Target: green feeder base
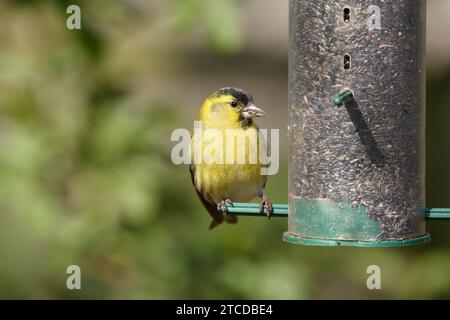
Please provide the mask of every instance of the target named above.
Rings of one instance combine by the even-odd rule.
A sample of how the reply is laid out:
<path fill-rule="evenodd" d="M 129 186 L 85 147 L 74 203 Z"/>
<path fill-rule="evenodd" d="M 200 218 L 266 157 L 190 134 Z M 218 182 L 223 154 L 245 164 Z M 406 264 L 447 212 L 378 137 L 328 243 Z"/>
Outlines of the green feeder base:
<path fill-rule="evenodd" d="M 292 234 L 286 231 L 283 235 L 283 240 L 290 243 L 302 245 L 315 246 L 343 246 L 366 247 L 388 247 L 407 246 L 418 245 L 426 243 L 430 241 L 431 239 L 430 235 L 428 234 L 418 237 L 399 240 L 390 240 L 370 241 L 348 240 L 327 239 L 311 238 L 297 236 Z"/>
<path fill-rule="evenodd" d="M 293 232 L 284 232 L 283 240 L 290 243 L 313 246 L 343 246 L 366 247 L 393 247 L 418 245 L 428 243 L 431 239 L 430 235 L 423 230 L 423 235 L 409 238 L 407 234 L 403 239 L 396 239 L 375 240 L 380 232 L 379 224 L 369 218 L 363 207 L 353 207 L 344 203 L 335 203 L 328 201 L 311 201 L 302 201 L 294 202 L 291 228 Z M 258 203 L 227 203 L 226 212 L 223 208 L 223 213 L 240 216 L 253 216 L 266 218 L 266 214 L 261 211 Z M 427 220 L 450 220 L 450 208 L 426 208 L 422 217 Z M 272 204 L 273 208 L 272 217 L 288 217 L 288 204 Z M 415 234 L 422 234 L 421 230 L 417 229 Z M 344 236 L 351 240 L 340 239 Z"/>

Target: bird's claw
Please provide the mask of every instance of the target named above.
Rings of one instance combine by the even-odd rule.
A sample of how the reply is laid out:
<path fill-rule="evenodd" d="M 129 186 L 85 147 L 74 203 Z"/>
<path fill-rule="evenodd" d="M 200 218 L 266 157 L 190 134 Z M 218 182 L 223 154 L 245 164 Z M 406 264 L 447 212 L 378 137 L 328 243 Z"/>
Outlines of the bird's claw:
<path fill-rule="evenodd" d="M 261 213 L 265 213 L 269 220 L 272 216 L 273 212 L 273 208 L 271 203 L 269 199 L 264 195 L 263 195 L 261 199 L 260 206 L 259 208 Z"/>
<path fill-rule="evenodd" d="M 227 200 L 222 200 L 217 206 L 218 211 L 219 211 L 226 214 L 228 213 L 228 210 L 227 206 L 233 206 L 233 204 L 231 200 L 229 199 L 225 199 Z"/>

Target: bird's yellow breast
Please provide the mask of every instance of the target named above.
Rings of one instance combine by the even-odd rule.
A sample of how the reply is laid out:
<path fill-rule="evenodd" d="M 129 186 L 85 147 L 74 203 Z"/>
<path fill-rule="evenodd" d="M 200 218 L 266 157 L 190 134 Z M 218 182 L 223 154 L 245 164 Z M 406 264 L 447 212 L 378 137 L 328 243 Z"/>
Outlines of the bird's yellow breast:
<path fill-rule="evenodd" d="M 229 199 L 235 202 L 247 202 L 259 194 L 265 183 L 267 177 L 261 174 L 261 170 L 264 165 L 261 163 L 260 154 L 265 154 L 266 150 L 265 141 L 261 138 L 257 127 L 252 122 L 245 126 L 242 120 L 239 108 L 234 108 L 229 105 L 235 99 L 229 95 L 211 95 L 202 105 L 199 112 L 199 119 L 202 124 L 203 133 L 209 138 L 201 140 L 203 145 L 191 148 L 195 152 L 202 151 L 202 163 L 192 165 L 193 180 L 196 188 L 207 201 L 217 203 Z M 222 142 L 218 144 L 216 138 L 220 138 Z"/>
<path fill-rule="evenodd" d="M 206 152 L 203 155 L 202 163 L 194 165 L 194 182 L 196 187 L 207 200 L 211 202 L 218 203 L 223 200 L 229 199 L 235 202 L 245 202 L 249 201 L 259 193 L 265 184 L 266 176 L 261 175 L 262 164 L 259 157 L 260 152 L 265 152 L 265 142 L 261 140 L 257 127 L 252 125 L 247 128 L 243 128 L 239 126 L 232 129 L 226 128 L 214 128 L 218 134 L 220 131 L 224 140 L 223 147 L 215 151 L 222 152 L 222 157 L 217 157 L 216 153 Z M 210 146 L 211 141 L 203 141 L 202 151 L 213 150 Z M 218 163 L 214 161 L 218 159 L 222 159 L 224 163 Z M 208 130 L 208 126 L 204 125 L 204 130 Z M 232 139 L 229 138 L 228 134 L 233 134 Z"/>

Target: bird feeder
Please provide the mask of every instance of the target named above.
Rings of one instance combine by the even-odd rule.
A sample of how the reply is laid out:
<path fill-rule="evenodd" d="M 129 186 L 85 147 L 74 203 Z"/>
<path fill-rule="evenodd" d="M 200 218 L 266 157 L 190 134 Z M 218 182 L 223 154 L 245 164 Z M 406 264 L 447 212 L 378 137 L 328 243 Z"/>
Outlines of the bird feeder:
<path fill-rule="evenodd" d="M 428 242 L 430 237 L 425 228 L 425 218 L 449 218 L 449 209 L 425 209 L 425 38 L 426 16 L 425 0 L 334 0 L 290 0 L 289 103 L 289 179 L 288 230 L 282 238 L 288 242 L 307 245 L 339 245 L 375 247 L 412 245 Z M 259 210 L 249 204 L 236 204 L 229 212 L 255 214 Z M 286 214 L 286 205 L 274 205 L 275 216 Z"/>
<path fill-rule="evenodd" d="M 284 237 L 288 242 L 334 243 L 338 242 L 359 245 L 390 245 L 425 242 L 431 239 L 425 230 L 425 82 L 425 0 L 372 1 L 362 0 L 290 0 L 290 49 L 289 128 L 290 139 L 289 230 Z"/>

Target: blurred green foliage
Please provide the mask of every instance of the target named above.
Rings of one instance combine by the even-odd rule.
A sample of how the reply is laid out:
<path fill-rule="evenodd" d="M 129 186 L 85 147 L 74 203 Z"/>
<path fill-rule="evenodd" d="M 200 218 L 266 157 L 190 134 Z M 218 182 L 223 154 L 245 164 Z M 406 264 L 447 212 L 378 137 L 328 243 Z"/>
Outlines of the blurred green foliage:
<path fill-rule="evenodd" d="M 238 5 L 240 0 L 217 0 L 213 1 L 203 0 L 170 0 L 172 3 L 172 11 L 176 14 L 177 30 L 182 32 L 190 29 L 196 26 L 200 25 L 207 31 L 207 38 L 212 47 L 219 53 L 225 54 L 236 53 L 243 45 L 243 40 L 240 30 L 239 17 L 243 18 L 243 14 L 239 15 Z"/>
<path fill-rule="evenodd" d="M 175 52 L 172 42 L 180 42 L 195 30 L 200 30 L 208 55 L 239 54 L 246 44 L 239 26 L 241 2 L 229 0 L 113 1 L 4 1 L 0 3 L 0 237 L 0 298 L 137 298 L 141 299 L 188 298 L 283 298 L 292 299 L 315 298 L 442 298 L 450 296 L 450 239 L 445 224 L 430 223 L 430 230 L 436 241 L 424 247 L 397 249 L 307 248 L 284 244 L 280 236 L 287 226 L 284 219 L 242 218 L 237 226 L 222 226 L 212 232 L 208 232 L 209 218 L 196 196 L 186 167 L 175 167 L 170 160 L 170 135 L 173 128 L 191 126 L 196 106 L 189 108 L 181 103 L 187 96 L 177 90 L 171 81 L 202 64 L 202 59 L 183 60 L 181 56 L 190 52 Z M 448 100 L 450 77 L 430 82 L 430 100 L 439 112 L 429 116 L 432 121 L 450 116 L 443 106 Z M 274 202 L 287 202 L 287 178 L 286 155 L 284 151 L 280 173 L 269 179 L 268 192 Z M 65 7 L 70 2 L 82 5 L 82 31 L 70 31 L 65 28 Z M 366 269 L 369 264 L 379 264 L 383 271 L 382 291 L 373 293 L 365 289 Z M 80 265 L 82 272 L 82 291 L 66 290 L 66 267 L 72 264 Z M 436 188 L 436 177 L 449 169 L 436 157 L 436 166 L 431 167 L 433 200 L 444 207 L 446 196 Z M 432 132 L 433 141 L 446 144 L 450 133 Z M 190 92 L 199 102 L 208 92 Z M 441 150 L 432 141 L 429 158 Z M 202 82 L 214 80 L 217 75 L 212 71 Z M 155 93 L 161 87 L 169 88 L 163 96 Z M 231 65 L 239 60 L 225 59 L 220 61 Z M 195 77 L 187 81 L 200 81 Z"/>

